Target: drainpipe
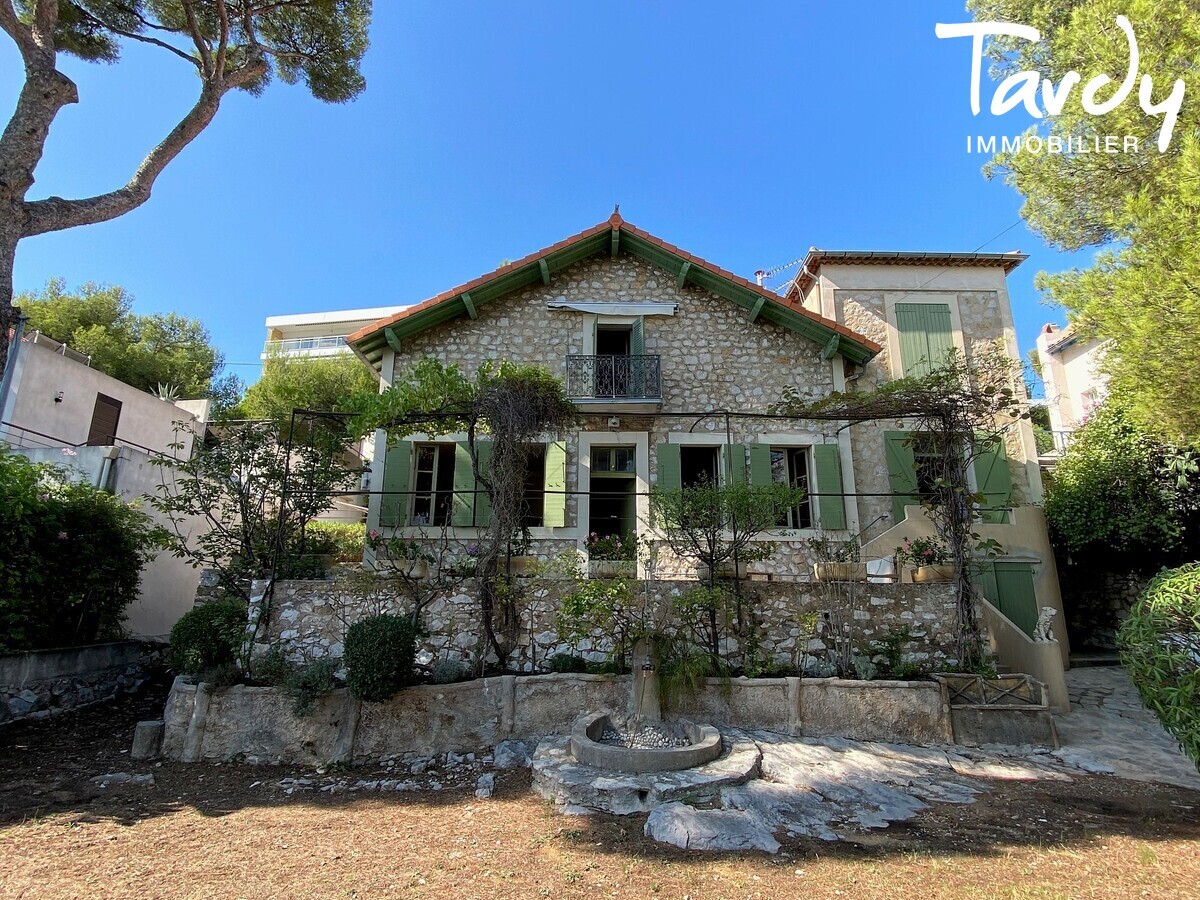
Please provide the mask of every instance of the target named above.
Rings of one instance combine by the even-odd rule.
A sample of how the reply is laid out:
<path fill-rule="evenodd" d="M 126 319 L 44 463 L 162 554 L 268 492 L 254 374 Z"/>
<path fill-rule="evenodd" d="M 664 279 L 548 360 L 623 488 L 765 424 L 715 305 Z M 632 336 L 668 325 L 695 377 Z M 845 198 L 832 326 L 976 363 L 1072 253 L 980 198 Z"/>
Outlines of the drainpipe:
<path fill-rule="evenodd" d="M 9 392 L 14 378 L 17 362 L 21 347 L 24 330 L 28 318 L 23 313 L 18 315 L 11 342 L 9 346 L 3 378 L 0 382 L 0 420 L 5 420 L 7 411 Z"/>

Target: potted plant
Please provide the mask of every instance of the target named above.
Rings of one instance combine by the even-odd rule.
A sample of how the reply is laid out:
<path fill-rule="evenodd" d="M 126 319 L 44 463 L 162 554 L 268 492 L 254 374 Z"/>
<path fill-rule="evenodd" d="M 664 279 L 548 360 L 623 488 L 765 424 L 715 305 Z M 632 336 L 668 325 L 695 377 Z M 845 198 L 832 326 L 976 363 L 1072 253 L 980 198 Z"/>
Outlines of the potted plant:
<path fill-rule="evenodd" d="M 586 540 L 586 549 L 589 560 L 589 575 L 596 577 L 632 576 L 636 570 L 636 559 L 638 547 L 638 538 L 636 534 L 602 536 L 593 531 Z"/>
<path fill-rule="evenodd" d="M 520 537 L 509 544 L 509 552 L 507 560 L 507 572 L 512 575 L 530 575 L 539 561 L 537 556 L 531 554 L 532 538 L 528 528 L 522 528 Z"/>
<path fill-rule="evenodd" d="M 856 534 L 844 540 L 836 540 L 823 534 L 808 540 L 807 544 L 814 557 L 813 568 L 813 579 L 820 582 L 863 581 L 867 580 L 867 566 L 861 560 L 861 548 Z"/>
<path fill-rule="evenodd" d="M 374 553 L 377 567 L 386 567 L 407 578 L 420 579 L 428 576 L 430 564 L 434 562 L 434 558 L 417 542 L 398 537 L 384 537 L 378 531 L 372 530 L 367 534 L 366 545 Z"/>
<path fill-rule="evenodd" d="M 949 548 L 943 540 L 935 536 L 908 539 L 894 551 L 900 566 L 909 565 L 912 583 L 948 583 L 954 580 L 955 570 Z"/>

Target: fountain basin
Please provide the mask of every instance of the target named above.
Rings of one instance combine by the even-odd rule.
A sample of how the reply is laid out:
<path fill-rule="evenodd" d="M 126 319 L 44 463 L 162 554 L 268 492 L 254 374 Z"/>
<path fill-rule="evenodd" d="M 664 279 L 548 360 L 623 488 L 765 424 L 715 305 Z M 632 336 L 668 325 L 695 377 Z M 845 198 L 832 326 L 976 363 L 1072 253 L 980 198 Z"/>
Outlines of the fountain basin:
<path fill-rule="evenodd" d="M 571 752 L 577 762 L 596 769 L 629 773 L 645 773 L 675 771 L 701 766 L 716 759 L 722 752 L 721 735 L 715 727 L 681 720 L 673 723 L 673 730 L 687 738 L 687 745 L 668 747 L 628 747 L 600 741 L 606 731 L 619 729 L 608 713 L 592 713 L 581 717 L 574 725 L 570 739 Z"/>

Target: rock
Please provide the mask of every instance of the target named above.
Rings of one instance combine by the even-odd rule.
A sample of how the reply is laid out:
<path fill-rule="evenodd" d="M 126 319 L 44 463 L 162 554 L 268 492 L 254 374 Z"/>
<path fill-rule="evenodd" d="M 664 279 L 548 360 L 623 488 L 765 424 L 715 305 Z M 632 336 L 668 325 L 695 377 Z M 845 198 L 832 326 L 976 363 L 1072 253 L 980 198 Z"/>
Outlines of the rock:
<path fill-rule="evenodd" d="M 131 753 L 131 759 L 142 760 L 153 759 L 159 755 L 161 743 L 164 731 L 164 721 L 159 719 L 154 721 L 144 721 L 136 723 Z"/>
<path fill-rule="evenodd" d="M 410 774 L 417 775 L 424 774 L 434 762 L 430 757 L 420 757 L 411 763 L 409 770 Z"/>
<path fill-rule="evenodd" d="M 12 716 L 23 716 L 33 709 L 37 702 L 37 695 L 30 691 L 26 690 L 8 700 L 8 709 Z"/>
<path fill-rule="evenodd" d="M 96 784 L 100 787 L 106 787 L 113 784 L 130 784 L 136 786 L 153 786 L 155 782 L 154 776 L 150 774 L 133 775 L 129 773 L 118 772 L 96 776 L 90 779 L 92 783 Z"/>
<path fill-rule="evenodd" d="M 524 741 L 506 740 L 496 745 L 493 756 L 493 766 L 498 769 L 505 769 L 529 766 L 529 747 Z"/>
<path fill-rule="evenodd" d="M 495 778 L 494 774 L 488 773 L 478 777 L 476 784 L 475 797 L 478 799 L 487 799 L 491 797 L 495 786 Z"/>
<path fill-rule="evenodd" d="M 672 802 L 656 808 L 649 813 L 643 832 L 656 841 L 671 844 L 682 849 L 739 851 L 759 850 L 774 854 L 781 848 L 770 830 L 762 821 L 735 810 L 700 810 L 679 802 Z"/>

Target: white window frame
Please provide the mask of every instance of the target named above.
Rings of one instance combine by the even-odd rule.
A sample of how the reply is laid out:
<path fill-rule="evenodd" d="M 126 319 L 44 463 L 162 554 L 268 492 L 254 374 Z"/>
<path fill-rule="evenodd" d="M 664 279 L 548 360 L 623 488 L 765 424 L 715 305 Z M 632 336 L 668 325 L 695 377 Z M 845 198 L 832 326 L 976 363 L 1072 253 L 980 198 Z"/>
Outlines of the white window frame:
<path fill-rule="evenodd" d="M 648 493 L 650 488 L 649 473 L 649 432 L 580 431 L 577 435 L 577 516 L 575 536 L 582 550 L 587 537 L 590 518 L 591 461 L 592 446 L 633 446 L 635 450 L 635 520 L 639 537 L 655 535 L 651 523 Z M 642 562 L 638 560 L 638 577 L 644 577 Z M 559 529 L 559 533 L 567 533 L 569 529 Z"/>

